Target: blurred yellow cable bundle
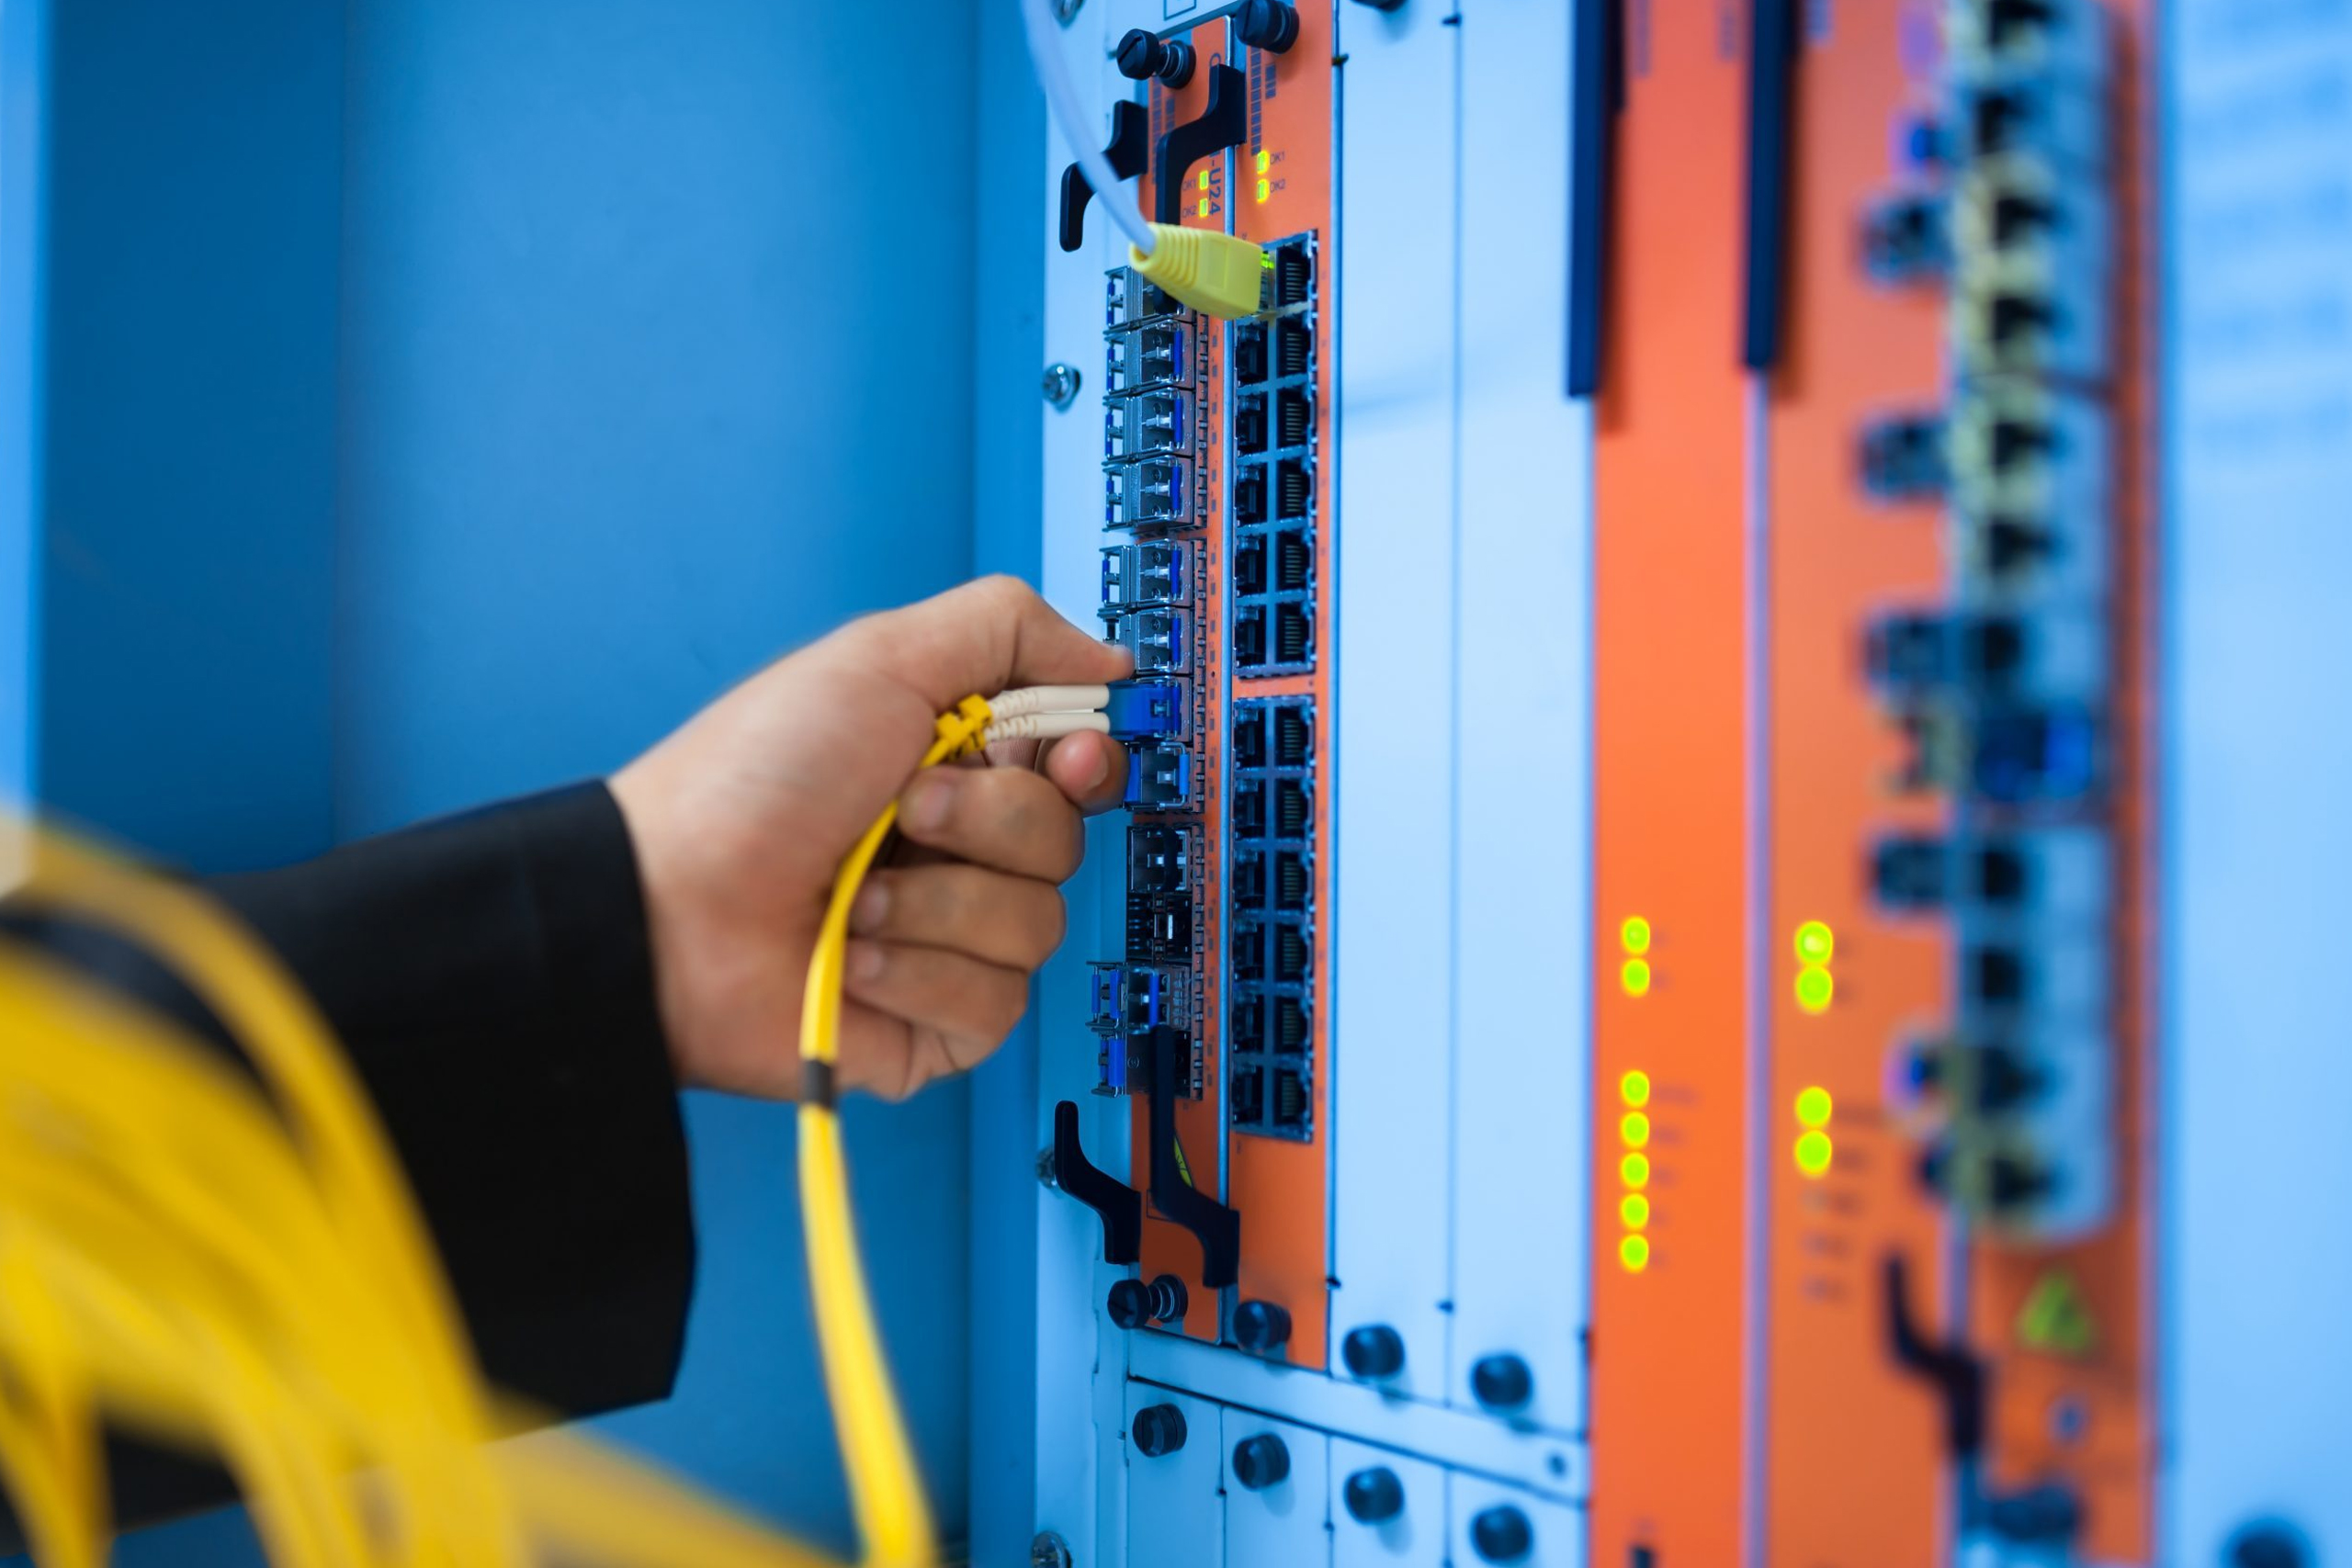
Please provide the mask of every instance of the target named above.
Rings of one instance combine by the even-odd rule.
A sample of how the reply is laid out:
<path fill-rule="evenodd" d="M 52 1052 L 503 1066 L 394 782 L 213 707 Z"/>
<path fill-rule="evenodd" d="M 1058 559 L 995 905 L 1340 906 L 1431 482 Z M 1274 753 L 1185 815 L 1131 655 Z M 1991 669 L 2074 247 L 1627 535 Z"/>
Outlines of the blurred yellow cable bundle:
<path fill-rule="evenodd" d="M 246 1053 L 249 1075 L 172 1025 L 28 952 L 0 947 L 0 1473 L 42 1568 L 98 1568 L 112 1530 L 101 1434 L 109 1426 L 221 1459 L 242 1486 L 270 1558 L 283 1568 L 520 1568 L 539 1562 L 798 1568 L 829 1561 L 588 1442 L 551 1433 L 496 1442 L 530 1423 L 484 1387 L 445 1279 L 383 1132 L 322 1019 L 272 955 L 195 895 L 35 829 L 17 829 L 22 872 L 10 892 L 31 908 L 120 933 L 175 971 Z M 854 1227 L 831 1084 L 848 908 L 895 818 L 887 810 L 845 861 L 811 966 L 800 1051 L 813 1066 L 798 1116 L 809 1267 L 827 1379 L 868 1565 L 921 1568 L 936 1561 L 932 1520 L 875 1327 Z M 976 697 L 942 717 L 925 767 L 978 750 L 990 710 Z"/>

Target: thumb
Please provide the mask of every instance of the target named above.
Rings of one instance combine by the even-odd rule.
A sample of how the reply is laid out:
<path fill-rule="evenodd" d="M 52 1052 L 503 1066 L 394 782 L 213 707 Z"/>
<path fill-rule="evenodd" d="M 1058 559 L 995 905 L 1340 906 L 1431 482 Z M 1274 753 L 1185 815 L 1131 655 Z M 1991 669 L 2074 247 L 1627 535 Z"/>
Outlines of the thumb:
<path fill-rule="evenodd" d="M 1026 584 L 1010 576 L 994 576 L 967 583 L 912 605 L 868 617 L 848 629 L 856 657 L 868 668 L 891 676 L 921 694 L 933 711 L 943 710 L 969 694 L 991 696 L 1014 685 L 1099 682 L 1125 678 L 1131 663 L 1125 649 L 1100 640 L 1064 618 Z"/>

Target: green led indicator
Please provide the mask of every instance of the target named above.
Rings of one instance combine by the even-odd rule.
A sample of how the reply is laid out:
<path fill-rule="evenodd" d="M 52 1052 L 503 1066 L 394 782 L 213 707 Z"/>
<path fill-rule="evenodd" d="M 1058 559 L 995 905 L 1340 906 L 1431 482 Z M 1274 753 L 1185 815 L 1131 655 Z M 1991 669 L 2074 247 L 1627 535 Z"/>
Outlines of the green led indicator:
<path fill-rule="evenodd" d="M 1650 1161 L 1646 1156 L 1638 1152 L 1623 1155 L 1620 1166 L 1621 1179 L 1626 1186 L 1638 1189 L 1646 1186 L 1651 1173 Z"/>
<path fill-rule="evenodd" d="M 1629 1111 L 1621 1119 L 1621 1137 L 1626 1147 L 1637 1149 L 1644 1147 L 1649 1140 L 1651 1126 L 1649 1117 L 1638 1111 Z"/>
<path fill-rule="evenodd" d="M 1638 1108 L 1645 1105 L 1650 1099 L 1651 1084 L 1647 1074 L 1638 1070 L 1625 1073 L 1621 1080 L 1621 1096 L 1627 1106 Z"/>
<path fill-rule="evenodd" d="M 1794 940 L 1795 955 L 1801 964 L 1826 964 L 1833 959 L 1835 947 L 1834 934 L 1830 925 L 1819 920 L 1809 920 L 1798 926 Z"/>
<path fill-rule="evenodd" d="M 1833 1143 L 1826 1134 L 1817 1129 L 1804 1132 L 1796 1140 L 1793 1150 L 1795 1164 L 1802 1174 L 1809 1179 L 1818 1179 L 1829 1169 L 1833 1156 Z"/>
<path fill-rule="evenodd" d="M 1816 1130 L 1826 1127 L 1832 1115 L 1833 1100 L 1828 1091 L 1815 1085 L 1804 1089 L 1796 1096 L 1794 1107 L 1797 1119 L 1804 1128 Z"/>
<path fill-rule="evenodd" d="M 1806 966 L 1796 975 L 1793 987 L 1796 1003 L 1805 1013 L 1816 1015 L 1826 1012 L 1834 998 L 1835 983 L 1828 970 L 1816 966 Z"/>
<path fill-rule="evenodd" d="M 1642 1272 L 1646 1267 L 1650 1258 L 1651 1248 L 1646 1237 L 1640 1235 L 1630 1235 L 1623 1237 L 1619 1244 L 1619 1254 L 1622 1265 L 1629 1272 Z"/>
<path fill-rule="evenodd" d="M 1646 1197 L 1639 1193 L 1629 1193 L 1622 1199 L 1620 1206 L 1621 1220 L 1630 1229 L 1638 1230 L 1645 1226 L 1650 1215 L 1650 1202 Z"/>
<path fill-rule="evenodd" d="M 1650 989 L 1652 982 L 1652 967 L 1645 959 L 1630 958 L 1623 963 L 1621 972 L 1622 987 L 1627 996 L 1637 998 L 1645 996 Z"/>
<path fill-rule="evenodd" d="M 1635 955 L 1645 954 L 1649 951 L 1652 938 L 1652 930 L 1649 922 L 1642 917 L 1628 917 L 1621 925 L 1621 942 L 1625 953 Z"/>

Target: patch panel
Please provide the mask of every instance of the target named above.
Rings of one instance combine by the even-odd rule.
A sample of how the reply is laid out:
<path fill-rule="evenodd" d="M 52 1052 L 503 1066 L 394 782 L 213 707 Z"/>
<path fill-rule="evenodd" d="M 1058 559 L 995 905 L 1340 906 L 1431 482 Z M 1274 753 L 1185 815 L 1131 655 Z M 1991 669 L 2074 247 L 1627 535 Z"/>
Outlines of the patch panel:
<path fill-rule="evenodd" d="M 1241 677 L 1311 672 L 1317 655 L 1314 513 L 1316 497 L 1316 252 L 1312 236 L 1296 236 L 1270 246 L 1272 314 L 1234 326 L 1229 349 L 1232 376 L 1230 525 L 1232 668 Z"/>
<path fill-rule="evenodd" d="M 1314 821 L 1315 708 L 1310 698 L 1239 699 L 1234 706 L 1227 755 L 1232 773 L 1227 815 L 1230 856 L 1225 887 L 1227 931 L 1224 1033 L 1228 1078 L 1228 1119 L 1237 1131 L 1295 1139 L 1312 1138 L 1315 888 Z"/>

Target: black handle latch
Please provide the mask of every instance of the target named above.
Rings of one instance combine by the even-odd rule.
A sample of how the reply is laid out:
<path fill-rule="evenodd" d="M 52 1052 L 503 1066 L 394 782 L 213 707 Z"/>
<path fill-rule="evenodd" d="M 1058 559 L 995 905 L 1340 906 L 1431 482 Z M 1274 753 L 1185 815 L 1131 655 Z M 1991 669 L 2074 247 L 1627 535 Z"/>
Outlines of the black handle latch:
<path fill-rule="evenodd" d="M 1162 225 L 1180 221 L 1184 183 L 1193 164 L 1225 149 L 1242 145 L 1248 138 L 1248 79 L 1240 70 L 1220 63 L 1210 68 L 1207 105 L 1199 118 L 1172 128 L 1160 139 L 1155 192 L 1155 218 Z"/>
<path fill-rule="evenodd" d="M 1933 1384 L 1942 1403 L 1947 1445 L 1956 1460 L 1973 1459 L 1981 1451 L 1984 1435 L 1987 1376 L 1982 1361 L 1962 1343 L 1939 1344 L 1929 1341 L 1913 1310 L 1909 1292 L 1907 1261 L 1900 1255 L 1889 1255 L 1883 1264 L 1883 1284 L 1887 1330 L 1893 1353 L 1899 1365 Z"/>
<path fill-rule="evenodd" d="M 1768 372 L 1779 362 L 1782 343 L 1786 305 L 1796 60 L 1802 41 L 1802 15 L 1798 0 L 1752 0 L 1748 87 L 1745 292 L 1742 361 L 1747 369 Z"/>
<path fill-rule="evenodd" d="M 1191 1232 L 1199 1243 L 1203 1253 L 1201 1284 L 1215 1291 L 1237 1283 L 1240 1215 L 1187 1183 L 1178 1161 L 1175 1122 L 1179 1058 L 1187 1049 L 1182 1036 L 1170 1027 L 1159 1025 L 1149 1032 L 1152 1090 L 1149 1115 L 1149 1190 L 1151 1201 L 1162 1215 Z"/>
<path fill-rule="evenodd" d="M 1123 179 L 1137 176 L 1147 170 L 1148 159 L 1148 118 L 1142 106 L 1123 98 L 1113 105 L 1113 135 L 1103 153 L 1113 171 Z M 1083 212 L 1094 193 L 1080 165 L 1073 164 L 1067 167 L 1062 177 L 1059 220 L 1059 245 L 1064 252 L 1076 252 L 1083 243 Z"/>
<path fill-rule="evenodd" d="M 1056 1181 L 1062 1190 L 1096 1212 L 1102 1224 L 1104 1262 L 1118 1265 L 1136 1263 L 1140 1254 L 1142 1195 L 1094 1166 L 1085 1156 L 1080 1140 L 1078 1106 L 1065 1100 L 1055 1106 L 1053 1160 Z"/>
<path fill-rule="evenodd" d="M 1573 21 L 1573 111 L 1575 126 L 1571 157 L 1569 274 L 1566 390 L 1570 397 L 1590 397 L 1600 390 L 1606 318 L 1609 230 L 1615 164 L 1616 123 L 1624 110 L 1626 93 L 1621 0 L 1577 0 Z"/>

